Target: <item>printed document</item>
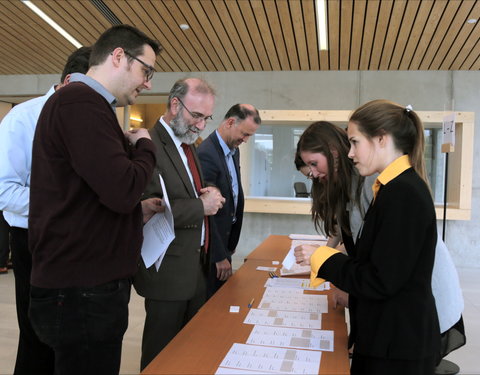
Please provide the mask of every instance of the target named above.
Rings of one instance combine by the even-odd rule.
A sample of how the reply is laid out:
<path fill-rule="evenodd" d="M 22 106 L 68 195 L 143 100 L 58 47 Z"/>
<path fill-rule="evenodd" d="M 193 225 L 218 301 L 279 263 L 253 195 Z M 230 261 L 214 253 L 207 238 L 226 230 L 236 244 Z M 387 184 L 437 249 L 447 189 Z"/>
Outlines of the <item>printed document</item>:
<path fill-rule="evenodd" d="M 257 374 L 279 373 L 282 374 L 318 374 L 321 358 L 321 352 L 303 350 L 276 348 L 271 348 L 254 345 L 248 345 L 236 343 L 235 342 L 223 360 L 220 366 L 225 368 L 242 370 L 244 374 L 250 374 L 250 370 Z M 239 372 L 228 372 L 219 368 L 216 373 L 219 374 L 233 374 Z"/>
<path fill-rule="evenodd" d="M 273 346 L 287 348 L 292 348 L 327 351 L 333 351 L 334 345 L 334 333 L 330 330 L 321 330 L 301 329 L 263 326 L 259 325 L 255 325 L 250 335 L 247 340 L 247 344 L 267 346 Z"/>
<path fill-rule="evenodd" d="M 141 252 L 146 268 L 148 268 L 155 264 L 156 270 L 158 270 L 168 247 L 175 237 L 174 230 L 174 223 L 173 216 L 167 193 L 163 179 L 161 175 L 159 175 L 161 185 L 164 197 L 163 198 L 163 203 L 165 206 L 165 212 L 157 213 L 143 226 L 143 234 L 144 238 Z"/>

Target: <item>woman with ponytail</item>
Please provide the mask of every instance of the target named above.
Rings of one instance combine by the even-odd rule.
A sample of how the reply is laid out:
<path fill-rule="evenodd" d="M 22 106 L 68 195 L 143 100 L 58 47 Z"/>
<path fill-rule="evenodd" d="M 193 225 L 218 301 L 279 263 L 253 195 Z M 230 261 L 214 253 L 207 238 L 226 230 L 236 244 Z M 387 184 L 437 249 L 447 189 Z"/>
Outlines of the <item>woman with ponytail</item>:
<path fill-rule="evenodd" d="M 431 284 L 437 237 L 435 211 L 426 177 L 423 154 L 424 136 L 422 123 L 411 107 L 405 107 L 383 100 L 375 100 L 360 107 L 352 114 L 348 126 L 348 139 L 351 145 L 348 155 L 361 176 L 378 174 L 373 187 L 374 198 L 365 216 L 363 226 L 359 228 L 354 250 L 345 255 L 328 246 L 317 248 L 309 260 L 312 268 L 312 283 L 317 284 L 327 279 L 349 294 L 351 341 L 355 344 L 351 370 L 352 374 L 396 374 L 423 375 L 434 374 L 435 365 L 439 359 L 440 331 Z M 356 172 L 342 173 L 349 170 L 349 164 L 342 155 L 346 153 L 327 140 L 322 147 L 324 159 L 316 156 L 317 160 L 304 151 L 309 148 L 305 139 L 299 147 L 302 158 L 312 171 L 322 185 L 319 194 L 327 197 L 319 201 L 332 202 L 324 207 L 315 204 L 315 182 L 312 189 L 313 201 L 312 214 L 317 227 L 315 212 L 327 219 L 324 224 L 327 234 L 336 234 L 335 221 L 342 233 L 349 233 L 345 212 L 346 200 L 355 201 L 355 191 L 362 183 L 352 182 Z M 323 163 L 325 172 L 322 176 L 317 167 Z M 304 245 L 297 253 L 305 253 Z"/>

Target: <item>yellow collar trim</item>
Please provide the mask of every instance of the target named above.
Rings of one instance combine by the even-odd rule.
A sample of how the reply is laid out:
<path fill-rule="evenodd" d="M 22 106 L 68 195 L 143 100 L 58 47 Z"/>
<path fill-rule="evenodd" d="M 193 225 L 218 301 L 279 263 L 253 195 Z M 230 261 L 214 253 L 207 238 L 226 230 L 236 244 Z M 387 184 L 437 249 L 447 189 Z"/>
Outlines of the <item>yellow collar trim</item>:
<path fill-rule="evenodd" d="M 385 168 L 385 169 L 377 178 L 383 186 L 392 180 L 398 176 L 406 170 L 411 167 L 411 164 L 408 155 L 403 155 L 395 160 Z"/>

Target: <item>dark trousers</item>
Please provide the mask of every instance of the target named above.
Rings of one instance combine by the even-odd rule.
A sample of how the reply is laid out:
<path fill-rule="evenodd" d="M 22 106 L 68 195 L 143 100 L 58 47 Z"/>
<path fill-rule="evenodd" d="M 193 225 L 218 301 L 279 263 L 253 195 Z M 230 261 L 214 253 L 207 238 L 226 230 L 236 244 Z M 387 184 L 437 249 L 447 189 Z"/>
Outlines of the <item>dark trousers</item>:
<path fill-rule="evenodd" d="M 32 264 L 32 258 L 28 248 L 28 230 L 21 228 L 11 227 L 10 231 L 11 235 L 11 242 L 12 260 L 15 279 L 15 284 L 16 306 L 19 331 L 19 339 L 14 374 L 18 375 L 54 374 L 54 352 L 46 345 L 40 341 L 31 324 L 28 316 L 30 288 L 30 279 Z"/>
<path fill-rule="evenodd" d="M 351 375 L 434 375 L 435 361 L 433 356 L 427 358 L 415 360 L 401 360 L 378 358 L 360 355 L 354 351 L 352 359 L 351 370 Z"/>
<path fill-rule="evenodd" d="M 206 298 L 206 283 L 203 272 L 199 272 L 199 277 L 195 294 L 190 300 L 182 301 L 172 301 L 145 299 L 145 304 L 146 316 L 142 340 L 141 371 L 145 368 L 190 320 L 197 312 L 205 302 Z"/>
<path fill-rule="evenodd" d="M 7 267 L 8 258 L 10 253 L 10 227 L 4 218 L 2 210 L 0 212 L 0 268 Z"/>
<path fill-rule="evenodd" d="M 87 374 L 110 375 L 118 375 L 120 368 L 121 352 L 123 336 L 128 326 L 128 305 L 130 297 L 131 283 L 127 278 L 92 287 L 85 287 L 58 289 L 50 289 L 31 287 L 30 319 L 40 339 L 52 348 L 55 353 L 55 375 L 83 375 Z"/>

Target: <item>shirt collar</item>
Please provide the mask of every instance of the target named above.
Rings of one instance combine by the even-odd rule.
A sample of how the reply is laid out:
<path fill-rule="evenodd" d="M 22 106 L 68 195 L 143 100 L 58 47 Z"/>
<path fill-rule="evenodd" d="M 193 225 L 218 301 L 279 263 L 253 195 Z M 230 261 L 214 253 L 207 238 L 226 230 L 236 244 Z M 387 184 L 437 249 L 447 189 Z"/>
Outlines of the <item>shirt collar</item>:
<path fill-rule="evenodd" d="M 96 80 L 84 74 L 80 73 L 73 73 L 70 78 L 70 82 L 81 82 L 87 85 L 104 97 L 111 106 L 114 111 L 115 111 L 117 100 L 114 95 L 107 90 L 103 85 Z"/>
<path fill-rule="evenodd" d="M 381 185 L 385 185 L 394 179 L 406 170 L 412 167 L 408 155 L 403 155 L 395 160 L 387 166 L 381 174 L 377 178 L 375 182 L 372 187 L 374 198 L 375 199 L 379 189 Z"/>
<path fill-rule="evenodd" d="M 215 132 L 217 137 L 219 141 L 219 143 L 223 151 L 225 156 L 231 155 L 233 158 L 233 156 L 236 152 L 237 149 L 235 147 L 233 150 L 228 147 L 228 146 L 220 135 L 217 129 Z"/>

